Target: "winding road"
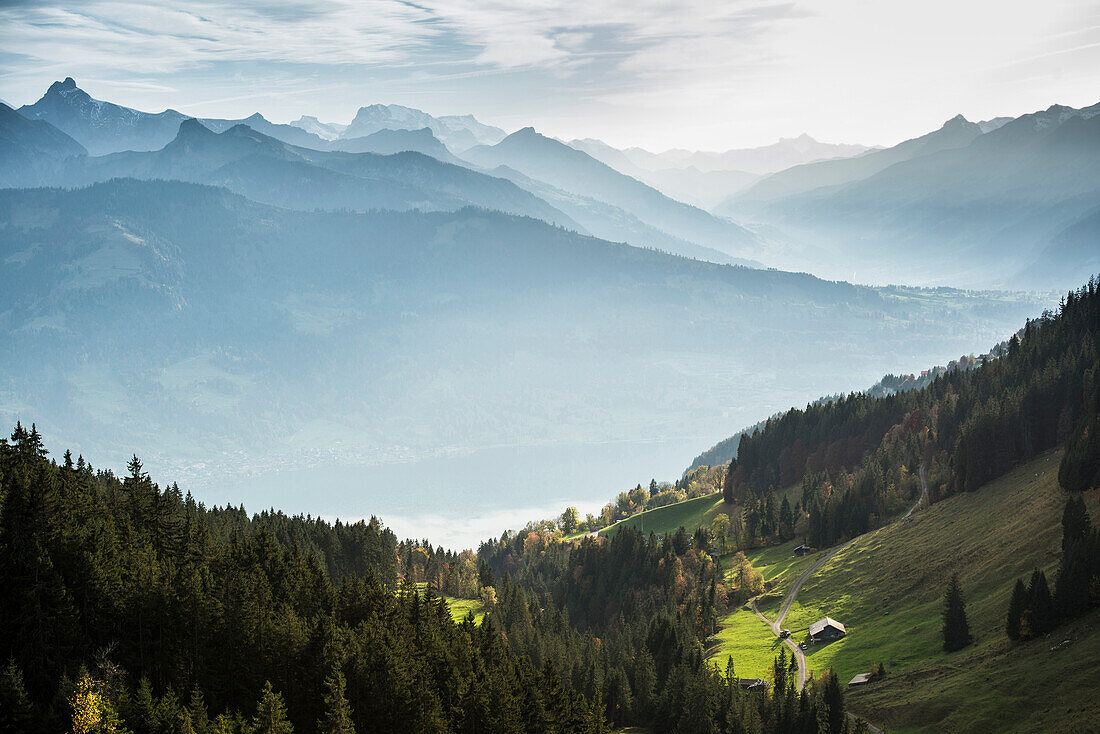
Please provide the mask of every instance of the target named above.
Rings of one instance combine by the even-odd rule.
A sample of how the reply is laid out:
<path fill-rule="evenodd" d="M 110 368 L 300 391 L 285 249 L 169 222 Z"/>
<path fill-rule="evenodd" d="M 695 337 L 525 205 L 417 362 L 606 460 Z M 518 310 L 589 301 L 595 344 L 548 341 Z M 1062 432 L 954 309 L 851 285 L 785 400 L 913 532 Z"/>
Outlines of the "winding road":
<path fill-rule="evenodd" d="M 827 551 L 797 578 L 789 590 L 775 622 L 770 621 L 757 609 L 756 598 L 750 599 L 750 606 L 756 615 L 779 637 L 783 622 L 804 582 L 825 563 L 840 552 L 851 545 L 862 536 L 858 536 L 843 544 Z M 807 682 L 808 670 L 804 654 L 792 637 L 781 640 L 789 647 L 797 661 L 798 667 L 798 690 L 802 690 Z M 917 501 L 901 519 L 906 520 L 927 500 L 928 486 L 925 474 L 925 464 L 922 462 L 919 468 L 919 476 L 921 487 L 921 493 Z M 882 732 L 868 722 L 868 726 L 872 732 Z M 853 714 L 849 713 L 849 717 L 856 718 Z"/>

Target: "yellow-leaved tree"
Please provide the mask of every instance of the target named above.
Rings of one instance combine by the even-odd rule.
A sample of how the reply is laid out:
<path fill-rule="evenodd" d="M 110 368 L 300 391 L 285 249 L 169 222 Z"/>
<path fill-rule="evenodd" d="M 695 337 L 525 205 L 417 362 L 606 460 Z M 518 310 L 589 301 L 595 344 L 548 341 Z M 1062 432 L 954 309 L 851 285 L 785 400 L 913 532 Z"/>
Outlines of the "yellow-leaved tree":
<path fill-rule="evenodd" d="M 73 711 L 72 720 L 72 734 L 122 734 L 118 715 L 108 698 L 104 695 L 98 682 L 86 671 L 82 670 L 75 691 L 69 699 Z"/>

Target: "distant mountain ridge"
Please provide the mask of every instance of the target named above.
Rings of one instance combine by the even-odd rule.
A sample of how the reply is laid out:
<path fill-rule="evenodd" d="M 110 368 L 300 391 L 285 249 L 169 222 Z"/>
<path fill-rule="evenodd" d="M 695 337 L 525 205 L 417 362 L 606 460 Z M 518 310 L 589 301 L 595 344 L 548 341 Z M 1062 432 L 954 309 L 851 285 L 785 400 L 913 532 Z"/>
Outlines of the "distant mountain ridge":
<path fill-rule="evenodd" d="M 79 159 L 88 154 L 82 145 L 48 123 L 40 120 L 29 120 L 5 104 L 0 104 L 0 186 L 28 186 L 41 185 L 52 180 L 61 173 L 72 159 Z"/>
<path fill-rule="evenodd" d="M 70 76 L 61 81 L 54 82 L 36 103 L 20 107 L 18 112 L 26 118 L 46 121 L 79 142 L 94 156 L 125 150 L 153 150 L 162 147 L 173 137 L 186 116 L 172 109 L 159 113 L 146 113 L 95 99 L 79 88 Z"/>
<path fill-rule="evenodd" d="M 794 138 L 780 138 L 776 143 L 750 148 L 730 149 L 722 152 L 676 149 L 656 153 L 637 147 L 622 149 L 615 148 L 597 139 L 573 139 L 567 144 L 582 150 L 614 167 L 627 164 L 641 170 L 656 171 L 693 168 L 701 172 L 724 171 L 741 171 L 757 175 L 764 175 L 797 165 L 817 160 L 853 157 L 875 148 L 860 144 L 836 144 L 819 142 L 806 133 Z"/>
<path fill-rule="evenodd" d="M 1100 248 L 1095 247 L 1095 213 L 1100 206 L 1100 108 L 1099 104 L 1079 109 L 1058 105 L 986 128 L 958 116 L 933 133 L 855 158 L 810 164 L 783 171 L 760 181 L 716 211 L 766 224 L 778 239 L 787 239 L 797 247 L 782 268 L 796 262 L 821 274 L 881 283 L 893 273 L 909 272 L 910 282 L 988 287 L 1060 288 L 1083 280 L 1100 268 Z"/>
<path fill-rule="evenodd" d="M 359 109 L 354 119 L 339 135 L 343 139 L 367 136 L 384 129 L 404 129 L 413 130 L 427 128 L 454 152 L 459 152 L 480 144 L 495 144 L 504 138 L 506 133 L 501 129 L 481 123 L 471 115 L 435 117 L 420 110 L 399 105 L 374 104 Z"/>
<path fill-rule="evenodd" d="M 643 182 L 623 174 L 583 152 L 558 141 L 539 134 L 531 127 L 516 131 L 494 146 L 481 145 L 464 152 L 462 157 L 488 169 L 505 166 L 559 189 L 601 201 L 627 211 L 641 221 L 666 233 L 742 258 L 760 258 L 762 244 L 755 235 L 730 221 L 719 219 L 702 210 L 671 199 Z"/>
<path fill-rule="evenodd" d="M 80 186 L 116 178 L 165 179 L 220 185 L 260 202 L 297 209 L 345 209 L 359 211 L 373 209 L 454 211 L 468 206 L 478 206 L 536 218 L 583 232 L 584 228 L 542 200 L 510 182 L 411 151 L 388 155 L 317 150 L 294 146 L 261 133 L 242 123 L 217 134 L 192 117 L 181 123 L 176 136 L 160 150 L 120 152 L 98 157 L 74 156 L 63 166 L 55 166 L 31 179 L 17 181 L 16 185 Z M 71 154 L 74 141 L 68 146 L 55 140 L 54 160 Z M 9 127 L 0 118 L 0 135 Z M 19 116 L 24 125 L 48 125 L 33 123 Z"/>
<path fill-rule="evenodd" d="M 192 117 L 172 109 L 157 113 L 149 113 L 95 99 L 79 87 L 71 76 L 61 81 L 53 83 L 39 100 L 18 110 L 24 117 L 48 122 L 81 143 L 93 156 L 129 150 L 144 151 L 160 149 L 175 137 L 181 122 Z M 345 140 L 364 137 L 385 129 L 410 130 L 429 128 L 436 137 L 457 151 L 485 142 L 497 142 L 505 136 L 503 130 L 480 123 L 471 115 L 434 117 L 422 111 L 396 105 L 371 105 L 361 108 L 350 126 L 322 123 L 315 117 L 304 116 L 290 124 L 272 123 L 258 113 L 242 119 L 200 118 L 205 125 L 218 133 L 242 123 L 262 133 L 291 144 L 320 150 L 343 149 Z"/>
<path fill-rule="evenodd" d="M 835 186 L 869 177 L 897 163 L 941 150 L 966 146 L 983 132 L 979 124 L 970 122 L 960 114 L 948 121 L 938 130 L 885 149 L 873 150 L 862 155 L 834 160 L 817 161 L 791 167 L 769 176 L 715 208 L 716 213 L 734 214 L 745 206 L 828 186 Z"/>

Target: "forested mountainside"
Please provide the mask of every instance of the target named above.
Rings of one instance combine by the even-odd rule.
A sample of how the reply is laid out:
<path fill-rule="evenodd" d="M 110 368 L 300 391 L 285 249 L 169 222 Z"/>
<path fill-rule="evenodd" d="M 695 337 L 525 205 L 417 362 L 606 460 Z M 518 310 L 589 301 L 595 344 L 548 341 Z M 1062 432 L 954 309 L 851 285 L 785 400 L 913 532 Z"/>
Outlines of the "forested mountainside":
<path fill-rule="evenodd" d="M 44 415 L 39 428 L 85 454 L 120 463 L 140 447 L 149 466 L 170 467 L 178 481 L 249 475 L 274 468 L 308 468 L 332 457 L 349 462 L 421 458 L 439 445 L 467 449 L 483 446 L 676 436 L 690 423 L 713 433 L 729 423 L 723 405 L 763 412 L 783 395 L 816 394 L 843 369 L 880 375 L 901 359 L 920 364 L 930 354 L 958 354 L 979 334 L 999 341 L 1046 300 L 953 292 L 866 288 L 799 275 L 698 262 L 585 237 L 529 219 L 469 208 L 454 212 L 303 212 L 261 205 L 220 189 L 176 182 L 123 180 L 78 190 L 0 191 L 0 332 L 0 364 L 9 381 L 0 387 L 0 410 L 9 418 Z M 426 488 L 411 485 L 396 495 L 372 487 L 363 514 L 396 512 L 395 503 L 423 500 Z M 334 515 L 339 497 L 330 506 L 286 508 Z M 496 496 L 470 497 L 482 503 L 505 500 L 503 487 Z M 683 376 L 706 373 L 705 387 Z M 123 346 L 119 334 L 143 335 Z M 102 441 L 106 425 L 117 439 Z"/>
<path fill-rule="evenodd" d="M 919 493 L 918 466 L 927 474 L 931 501 L 962 491 L 970 491 L 1005 473 L 1012 467 L 1056 446 L 1067 445 L 1058 477 L 1066 490 L 1079 491 L 1100 485 L 1100 361 L 1096 347 L 1100 331 L 1100 295 L 1096 278 L 1066 296 L 1058 311 L 1027 322 L 1021 336 L 1014 337 L 1000 356 L 986 360 L 979 368 L 946 372 L 925 388 L 879 398 L 858 394 L 781 415 L 741 440 L 737 457 L 730 463 L 723 489 L 726 501 L 746 504 L 749 535 L 760 537 L 792 537 L 795 523 L 802 523 L 811 545 L 824 547 L 874 528 Z M 801 483 L 802 493 L 790 522 L 779 522 L 776 490 Z"/>
<path fill-rule="evenodd" d="M 992 349 L 989 354 L 978 357 L 971 355 L 965 355 L 956 360 L 952 360 L 947 366 L 937 366 L 917 374 L 900 375 L 888 374 L 862 393 L 871 397 L 883 397 L 910 390 L 922 388 L 930 384 L 944 372 L 959 369 L 971 369 L 986 359 L 1000 354 L 1001 350 L 1007 348 L 1007 341 Z M 770 420 L 782 417 L 785 410 L 742 430 L 728 438 L 724 439 L 696 457 L 685 471 L 685 475 L 698 467 L 710 467 L 727 464 L 737 456 L 737 451 L 741 438 L 745 435 L 750 435 L 763 428 Z M 841 394 L 834 394 L 819 398 L 809 403 L 808 408 L 826 402 L 834 402 L 845 396 Z"/>
<path fill-rule="evenodd" d="M 10 586 L 0 601 L 7 634 L 0 638 L 0 654 L 8 661 L 0 675 L 0 729 L 19 732 L 106 731 L 165 734 L 275 732 L 603 732 L 612 724 L 646 723 L 656 732 L 845 732 L 842 697 L 835 676 L 798 695 L 782 661 L 777 663 L 772 694 L 742 692 L 730 670 L 723 676 L 705 664 L 700 640 L 712 630 L 726 591 L 703 538 L 681 533 L 661 541 L 625 531 L 609 542 L 586 539 L 579 547 L 543 533 L 510 534 L 482 547 L 477 583 L 489 605 L 485 621 L 454 623 L 443 599 L 418 592 L 411 567 L 396 584 L 401 557 L 394 536 L 374 520 L 347 525 L 272 512 L 249 517 L 242 508 L 206 508 L 172 485 L 162 489 L 150 479 L 135 455 L 121 479 L 65 452 L 61 463 L 49 459 L 37 429 L 17 425 L 9 440 L 0 440 L 0 574 Z"/>

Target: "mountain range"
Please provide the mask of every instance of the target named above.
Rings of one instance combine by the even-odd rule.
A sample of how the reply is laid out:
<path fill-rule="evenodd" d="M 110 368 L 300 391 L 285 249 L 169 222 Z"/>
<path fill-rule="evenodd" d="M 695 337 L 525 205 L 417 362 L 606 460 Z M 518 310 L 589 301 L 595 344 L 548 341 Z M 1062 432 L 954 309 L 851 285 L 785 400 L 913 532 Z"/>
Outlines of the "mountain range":
<path fill-rule="evenodd" d="M 148 113 L 95 99 L 77 85 L 74 79 L 68 77 L 52 84 L 40 100 L 18 109 L 25 118 L 46 121 L 79 142 L 94 156 L 129 150 L 144 151 L 160 149 L 174 138 L 180 124 L 191 117 L 172 109 L 157 113 Z M 291 124 L 272 123 L 258 113 L 242 119 L 201 118 L 204 125 L 216 132 L 222 132 L 238 124 L 244 124 L 257 131 L 291 144 L 323 150 L 352 150 L 363 146 L 359 143 L 344 143 L 385 130 L 417 130 L 427 127 L 444 143 L 460 150 L 482 143 L 496 143 L 505 136 L 503 131 L 479 122 L 471 116 L 445 116 L 436 118 L 421 111 L 396 105 L 371 105 L 360 109 L 352 123 L 346 126 L 322 123 L 314 117 L 303 117 Z"/>
<path fill-rule="evenodd" d="M 936 131 L 890 148 L 848 159 L 810 163 L 771 175 L 714 209 L 717 213 L 755 222 L 773 238 L 788 244 L 781 266 L 799 265 L 823 274 L 880 283 L 905 271 L 910 282 L 964 284 L 969 286 L 1056 287 L 1086 279 L 1100 267 L 1100 251 L 1094 246 L 1100 191 L 1100 105 L 1077 109 L 1057 105 L 1007 122 L 973 123 L 958 115 Z"/>
<path fill-rule="evenodd" d="M 674 149 L 657 154 L 640 148 L 617 149 L 597 139 L 581 139 L 569 141 L 569 145 L 588 154 L 618 171 L 643 181 L 671 197 L 708 210 L 745 189 L 764 175 L 812 161 L 856 156 L 870 150 L 867 146 L 820 143 L 806 134 L 795 138 L 781 138 L 777 143 L 761 147 L 714 152 Z"/>
<path fill-rule="evenodd" d="M 726 406 L 738 405 L 737 415 L 766 414 L 804 394 L 821 394 L 843 371 L 858 385 L 894 366 L 963 351 L 978 336 L 987 340 L 1041 307 L 1042 301 L 972 293 L 961 310 L 950 293 L 865 288 L 818 280 L 811 276 L 711 264 L 594 239 L 530 218 L 468 208 L 450 212 L 388 211 L 297 211 L 251 201 L 221 188 L 157 180 L 119 179 L 83 189 L 0 190 L 0 331 L 0 366 L 7 378 L 0 394 L 0 420 L 31 413 L 83 452 L 121 458 L 141 439 L 151 465 L 164 466 L 202 486 L 216 466 L 235 477 L 279 469 L 305 469 L 323 464 L 425 459 L 446 446 L 455 452 L 500 445 L 586 445 L 677 436 L 690 424 L 703 435 L 722 435 L 731 419 Z M 417 486 L 395 495 L 370 494 L 375 511 L 393 512 L 426 498 Z M 502 507 L 525 499 L 487 492 L 469 508 Z"/>
<path fill-rule="evenodd" d="M 50 176 L 40 171 L 12 184 L 79 185 L 121 176 L 169 178 L 222 185 L 259 201 L 298 208 L 335 208 L 452 209 L 470 204 L 538 218 L 608 239 L 718 262 L 760 266 L 755 237 L 733 224 L 671 199 L 575 150 L 540 136 L 517 135 L 484 153 L 477 147 L 469 151 L 476 164 L 456 158 L 432 130 L 461 130 L 495 140 L 495 131 L 468 116 L 434 119 L 416 110 L 392 105 L 364 107 L 353 123 L 343 130 L 327 129 L 327 140 L 297 126 L 273 124 L 257 114 L 242 121 L 208 118 L 195 121 L 171 110 L 154 116 L 94 99 L 68 78 L 52 85 L 41 100 L 19 111 L 83 141 L 90 151 L 115 151 L 55 170 Z M 531 162 L 540 155 L 559 156 L 565 151 L 569 167 L 557 176 Z M 471 170 L 491 154 L 513 165 L 494 163 L 491 177 Z M 347 154 L 367 152 L 401 157 L 386 161 Z M 575 187 L 577 177 L 592 177 L 601 187 Z M 159 148 L 148 149 L 164 140 L 172 123 L 176 131 Z M 227 137 L 202 136 L 200 127 Z M 421 129 L 404 129 L 401 124 L 427 124 Z M 435 160 L 418 159 L 408 151 L 418 152 Z M 532 145 L 550 148 L 545 151 L 524 150 Z M 528 194 L 502 180 L 511 179 Z M 72 156 L 74 149 L 55 155 Z M 384 123 L 399 127 L 378 129 Z"/>
<path fill-rule="evenodd" d="M 561 190 L 607 203 L 628 212 L 645 224 L 667 233 L 739 258 L 756 258 L 762 254 L 762 243 L 755 235 L 730 221 L 720 219 L 701 209 L 674 200 L 638 180 L 623 174 L 583 152 L 539 133 L 529 126 L 511 134 L 494 146 L 478 146 L 463 152 L 462 157 L 489 170 L 503 166 Z"/>
<path fill-rule="evenodd" d="M 323 480 L 366 493 L 362 480 L 323 473 L 351 465 L 434 459 L 508 447 L 559 447 L 528 465 L 533 474 L 574 459 L 582 446 L 590 462 L 603 448 L 637 444 L 651 458 L 666 443 L 696 437 L 703 445 L 807 396 L 863 386 L 887 372 L 944 360 L 992 340 L 1054 303 L 1049 295 L 862 287 L 761 267 L 798 253 L 789 220 L 770 217 L 798 197 L 782 197 L 753 210 L 766 218 L 751 228 L 679 200 L 531 127 L 455 153 L 430 121 L 392 106 L 373 106 L 344 130 L 314 120 L 279 126 L 257 115 L 243 121 L 189 118 L 173 111 L 151 115 L 93 99 L 67 78 L 20 112 L 0 107 L 0 195 L 0 328 L 1 420 L 37 415 L 61 441 L 115 461 L 139 443 L 153 461 L 201 484 L 216 472 L 233 479 L 295 469 L 311 487 Z M 800 192 L 800 207 L 919 162 L 928 171 L 895 180 L 899 193 L 959 175 L 960 167 L 995 166 L 1014 145 L 1022 167 L 1046 166 L 1047 190 L 1067 211 L 1090 198 L 1087 146 L 1094 118 L 1060 112 L 1026 127 L 1018 120 L 984 132 L 960 121 L 946 127 L 955 145 L 914 144 L 909 158 L 888 150 L 867 152 L 847 161 L 895 160 L 862 180 Z M 1083 216 L 1058 241 L 1060 259 L 1082 258 L 1100 217 Z M 498 487 L 492 496 L 469 498 L 469 512 L 525 504 Z M 387 500 L 390 512 L 425 498 L 413 480 Z M 1001 140 L 986 159 L 932 160 Z M 452 128 L 494 137 L 464 117 Z M 838 208 L 816 214 L 825 222 L 844 213 Z M 570 485 L 573 500 L 595 488 Z"/>

